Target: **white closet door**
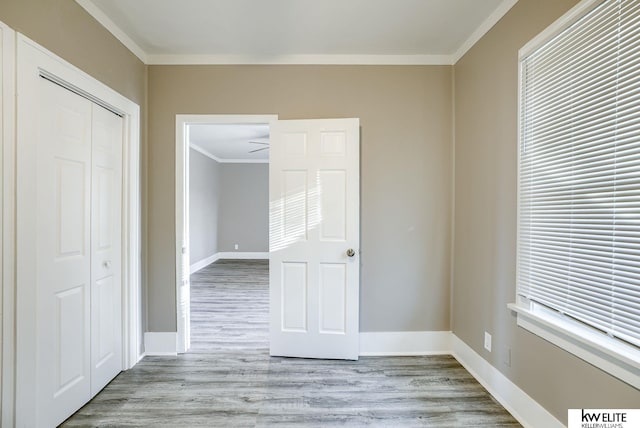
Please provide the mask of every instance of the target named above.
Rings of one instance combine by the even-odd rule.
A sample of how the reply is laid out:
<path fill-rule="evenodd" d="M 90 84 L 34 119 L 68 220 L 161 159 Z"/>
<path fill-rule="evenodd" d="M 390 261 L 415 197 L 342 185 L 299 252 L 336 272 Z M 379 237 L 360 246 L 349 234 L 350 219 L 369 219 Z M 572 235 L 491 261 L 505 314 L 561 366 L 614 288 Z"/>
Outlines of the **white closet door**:
<path fill-rule="evenodd" d="M 123 128 L 122 118 L 94 103 L 92 110 L 93 114 L 92 127 L 92 149 L 91 256 L 92 260 L 91 273 L 91 396 L 95 395 L 122 370 L 121 261 L 121 209 L 122 181 L 121 177 Z"/>
<path fill-rule="evenodd" d="M 37 122 L 38 130 L 36 169 L 36 251 L 34 262 L 36 273 L 36 300 L 34 308 L 37 312 L 36 341 L 36 375 L 38 380 L 36 414 L 37 426 L 56 426 L 89 400 L 91 383 L 90 356 L 91 219 L 90 214 L 92 146 L 91 125 L 92 103 L 85 99 L 44 79 L 39 79 L 40 93 L 40 109 Z"/>
<path fill-rule="evenodd" d="M 37 426 L 56 426 L 80 408 L 122 370 L 121 219 L 123 122 L 121 118 L 84 98 L 44 79 L 39 79 L 40 96 L 35 181 L 36 203 L 35 237 L 36 303 L 37 312 L 36 343 L 37 400 L 35 407 Z"/>

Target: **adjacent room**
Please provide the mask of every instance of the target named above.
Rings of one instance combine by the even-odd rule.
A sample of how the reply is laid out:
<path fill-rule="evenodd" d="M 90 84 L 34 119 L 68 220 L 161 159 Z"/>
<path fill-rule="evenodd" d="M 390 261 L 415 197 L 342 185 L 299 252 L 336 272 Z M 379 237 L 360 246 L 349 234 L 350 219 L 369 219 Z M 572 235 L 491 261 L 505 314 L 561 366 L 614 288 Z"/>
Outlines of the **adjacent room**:
<path fill-rule="evenodd" d="M 472 426 L 577 427 L 579 412 L 621 411 L 633 424 L 640 419 L 640 229 L 640 0 L 182 0 L 2 0 L 0 4 L 1 278 L 0 425 L 4 427 L 105 426 Z"/>
<path fill-rule="evenodd" d="M 190 282 L 190 341 L 189 352 L 204 352 L 223 349 L 268 349 L 268 261 L 269 239 L 269 127 L 268 123 L 197 123 L 188 126 L 188 168 L 183 175 L 188 178 L 188 194 L 184 199 L 188 212 L 183 218 L 187 220 Z M 205 121 L 212 116 L 204 115 L 198 119 Z M 229 120 L 225 115 L 221 120 Z"/>

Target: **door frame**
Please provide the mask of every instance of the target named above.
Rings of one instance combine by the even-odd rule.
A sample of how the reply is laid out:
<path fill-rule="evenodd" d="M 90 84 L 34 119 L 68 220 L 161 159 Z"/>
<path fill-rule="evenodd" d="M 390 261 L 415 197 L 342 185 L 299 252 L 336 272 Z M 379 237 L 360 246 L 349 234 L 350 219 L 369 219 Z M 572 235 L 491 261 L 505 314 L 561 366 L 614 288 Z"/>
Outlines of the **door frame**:
<path fill-rule="evenodd" d="M 3 207 L 5 212 L 16 212 L 16 219 L 10 219 L 9 230 L 15 231 L 17 239 L 9 257 L 15 257 L 15 277 L 3 282 L 4 294 L 15 297 L 15 313 L 3 315 L 3 330 L 10 333 L 3 336 L 3 356 L 5 360 L 15 354 L 15 360 L 9 360 L 2 372 L 13 375 L 8 379 L 3 376 L 3 404 L 2 425 L 11 426 L 17 425 L 34 426 L 35 420 L 31 399 L 37 387 L 37 380 L 35 376 L 35 338 L 29 338 L 29 332 L 35 328 L 35 315 L 31 309 L 35 296 L 35 271 L 29 250 L 35 242 L 35 233 L 29 226 L 32 207 L 22 205 L 21 199 L 29 190 L 22 187 L 20 177 L 33 168 L 33 152 L 37 139 L 35 127 L 31 126 L 29 120 L 38 103 L 37 80 L 45 75 L 72 90 L 122 115 L 124 127 L 123 144 L 122 246 L 123 368 L 127 370 L 135 365 L 142 357 L 141 308 L 141 265 L 140 164 L 140 109 L 138 105 L 18 32 L 16 38 L 16 88 L 19 95 L 15 102 L 17 138 L 5 142 L 5 150 L 17 155 L 10 160 L 11 178 L 15 180 L 15 200 L 2 200 L 11 207 Z"/>
<path fill-rule="evenodd" d="M 0 21 L 0 88 L 2 104 L 0 106 L 0 195 L 2 195 L 2 203 L 0 213 L 0 234 L 2 241 L 0 248 L 1 283 L 0 296 L 0 336 L 1 340 L 0 357 L 0 399 L 1 403 L 0 414 L 0 426 L 13 426 L 13 398 L 14 374 L 13 365 L 15 360 L 13 339 L 14 325 L 13 321 L 15 310 L 14 304 L 15 294 L 14 282 L 15 274 L 15 259 L 14 248 L 15 230 L 14 226 L 15 216 L 14 206 L 15 202 L 15 167 L 14 163 L 15 149 L 15 32 L 5 24 Z"/>
<path fill-rule="evenodd" d="M 265 114 L 261 115 L 253 114 L 177 114 L 176 120 L 175 184 L 175 230 L 176 234 L 175 247 L 175 268 L 176 274 L 175 279 L 177 346 L 177 353 L 186 353 L 190 346 L 190 299 L 181 299 L 182 292 L 181 288 L 183 275 L 182 251 L 183 243 L 188 246 L 188 227 L 189 191 L 188 187 L 189 171 L 189 147 L 187 127 L 194 124 L 268 124 L 279 119 L 277 114 Z M 186 231 L 187 236 L 182 232 Z"/>

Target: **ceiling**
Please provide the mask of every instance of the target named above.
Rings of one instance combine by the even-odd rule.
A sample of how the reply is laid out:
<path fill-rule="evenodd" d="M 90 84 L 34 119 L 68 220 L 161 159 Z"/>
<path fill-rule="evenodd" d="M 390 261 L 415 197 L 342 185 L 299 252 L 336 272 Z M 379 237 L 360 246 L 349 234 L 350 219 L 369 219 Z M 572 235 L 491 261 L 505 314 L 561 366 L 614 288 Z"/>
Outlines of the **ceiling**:
<path fill-rule="evenodd" d="M 219 162 L 233 162 L 254 163 L 268 162 L 269 156 L 269 150 L 261 150 L 250 154 L 250 152 L 267 146 L 269 141 L 269 124 L 190 124 L 189 129 L 189 143 L 192 148 Z"/>
<path fill-rule="evenodd" d="M 515 4 L 516 0 L 173 0 L 75 0 L 146 64 L 453 64 Z M 265 145 L 254 142 L 268 142 L 268 125 L 250 124 L 190 124 L 190 143 L 193 148 L 220 162 L 268 162 L 268 150 L 248 153 Z"/>
<path fill-rule="evenodd" d="M 181 0 L 75 0 L 147 64 L 238 64 L 249 63 L 388 64 L 453 64 L 515 4 L 516 0 Z"/>

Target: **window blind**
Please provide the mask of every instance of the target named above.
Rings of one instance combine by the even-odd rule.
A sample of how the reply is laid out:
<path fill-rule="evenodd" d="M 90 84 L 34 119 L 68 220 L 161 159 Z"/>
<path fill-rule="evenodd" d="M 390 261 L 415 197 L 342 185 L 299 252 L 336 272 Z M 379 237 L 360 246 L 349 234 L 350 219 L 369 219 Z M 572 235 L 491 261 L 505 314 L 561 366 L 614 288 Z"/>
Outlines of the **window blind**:
<path fill-rule="evenodd" d="M 640 347 L 640 0 L 606 0 L 576 22 L 521 60 L 519 176 L 519 224 L 517 290 L 519 296 L 566 315 L 636 347 Z"/>

